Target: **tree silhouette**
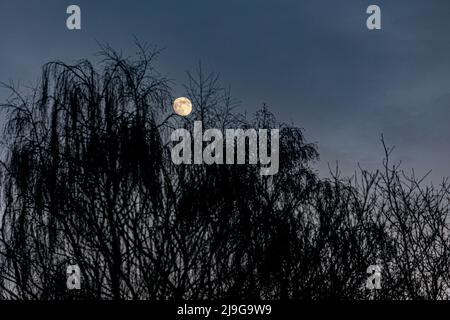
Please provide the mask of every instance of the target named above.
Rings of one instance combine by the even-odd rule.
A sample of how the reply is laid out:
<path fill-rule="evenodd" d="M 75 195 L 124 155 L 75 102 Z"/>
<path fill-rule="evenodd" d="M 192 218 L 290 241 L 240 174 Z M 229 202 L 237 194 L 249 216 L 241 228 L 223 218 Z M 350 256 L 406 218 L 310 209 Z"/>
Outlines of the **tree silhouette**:
<path fill-rule="evenodd" d="M 301 129 L 277 122 L 265 104 L 250 120 L 235 110 L 236 103 L 229 90 L 221 87 L 217 75 L 206 75 L 201 67 L 188 77 L 186 93 L 195 105 L 194 114 L 187 118 L 180 118 L 169 111 L 172 100 L 171 82 L 159 73 L 154 66 L 159 50 L 138 45 L 138 54 L 132 58 L 125 58 L 110 47 L 102 47 L 102 61 L 95 66 L 86 60 L 70 65 L 60 62 L 50 62 L 43 67 L 41 82 L 31 95 L 23 95 L 13 85 L 9 86 L 12 96 L 3 106 L 7 118 L 4 137 L 1 176 L 0 299 L 217 299 L 221 298 L 266 299 L 444 299 L 449 287 L 449 186 L 446 179 L 439 187 L 425 185 L 412 174 L 408 176 L 389 161 L 390 149 L 384 145 L 386 153 L 382 171 L 370 172 L 360 169 L 352 178 L 342 178 L 337 174 L 326 180 L 319 179 L 311 166 L 318 156 L 316 145 L 306 142 Z M 275 176 L 260 176 L 258 165 L 174 165 L 170 156 L 170 132 L 178 127 L 192 130 L 194 120 L 202 120 L 204 128 L 280 128 L 280 171 Z M 375 293 L 365 288 L 367 266 L 375 264 L 383 266 L 383 287 Z M 77 263 L 82 274 L 82 289 L 75 293 L 66 289 L 66 266 Z"/>

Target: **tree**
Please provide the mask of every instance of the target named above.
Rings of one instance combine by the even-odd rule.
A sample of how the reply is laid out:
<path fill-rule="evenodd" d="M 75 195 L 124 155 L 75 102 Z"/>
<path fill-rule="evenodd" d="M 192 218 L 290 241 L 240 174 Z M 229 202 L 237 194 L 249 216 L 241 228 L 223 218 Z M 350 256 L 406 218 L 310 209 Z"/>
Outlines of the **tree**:
<path fill-rule="evenodd" d="M 11 85 L 12 98 L 2 105 L 7 114 L 2 165 L 2 204 L 0 244 L 0 297 L 4 299 L 203 299 L 231 298 L 294 299 L 367 299 L 375 296 L 364 288 L 367 267 L 375 263 L 383 265 L 384 286 L 375 297 L 395 299 L 420 298 L 432 299 L 443 298 L 449 281 L 448 185 L 446 181 L 438 188 L 423 186 L 420 179 L 402 174 L 398 166 L 390 166 L 388 147 L 383 171 L 371 173 L 362 169 L 352 178 L 319 179 L 311 166 L 318 157 L 317 146 L 306 141 L 301 129 L 277 122 L 265 104 L 250 120 L 235 110 L 237 104 L 229 89 L 221 88 L 217 75 L 204 73 L 201 67 L 189 76 L 185 94 L 195 103 L 195 112 L 190 118 L 179 118 L 169 112 L 172 99 L 171 82 L 156 71 L 155 60 L 160 51 L 138 44 L 138 54 L 133 58 L 125 58 L 109 47 L 102 47 L 102 61 L 96 67 L 86 59 L 73 65 L 53 61 L 44 66 L 41 82 L 31 95 L 24 95 Z M 194 120 L 202 120 L 204 128 L 280 128 L 280 172 L 273 176 L 260 176 L 258 165 L 174 165 L 170 157 L 170 132 L 175 128 L 192 129 Z M 82 290 L 76 294 L 66 289 L 66 266 L 77 263 L 82 274 Z"/>

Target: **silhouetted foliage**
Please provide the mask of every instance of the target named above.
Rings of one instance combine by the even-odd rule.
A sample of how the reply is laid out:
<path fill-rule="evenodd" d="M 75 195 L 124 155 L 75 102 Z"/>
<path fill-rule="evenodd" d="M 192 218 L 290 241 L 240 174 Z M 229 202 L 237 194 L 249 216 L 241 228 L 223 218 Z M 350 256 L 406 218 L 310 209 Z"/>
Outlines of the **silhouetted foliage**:
<path fill-rule="evenodd" d="M 154 61 L 159 52 L 140 45 L 136 58 L 125 58 L 109 47 L 102 49 L 103 60 L 95 67 L 86 59 L 71 66 L 61 62 L 51 62 L 44 66 L 40 83 L 31 96 L 20 94 L 14 86 L 10 87 L 13 96 L 2 106 L 7 115 L 1 176 L 0 299 L 207 299 L 226 298 L 299 299 L 445 299 L 449 285 L 450 256 L 449 221 L 449 186 L 445 179 L 440 187 L 425 186 L 414 175 L 406 176 L 398 166 L 389 163 L 390 148 L 385 147 L 386 155 L 383 170 L 371 173 L 361 169 L 353 178 L 320 180 L 310 166 L 318 157 L 316 145 L 306 142 L 301 129 L 278 123 L 266 105 L 251 120 L 237 112 L 230 91 L 222 88 L 215 75 L 205 75 L 201 68 L 189 76 L 185 94 L 194 102 L 195 111 L 189 118 L 181 118 L 170 113 L 172 99 L 171 82 L 156 71 Z M 202 120 L 205 128 L 280 128 L 280 172 L 273 176 L 261 176 L 257 165 L 173 165 L 170 156 L 170 131 L 175 128 L 192 129 L 194 120 Z M 365 288 L 367 267 L 374 264 L 383 266 L 382 290 L 373 293 Z M 82 291 L 74 293 L 66 289 L 66 266 L 78 263 L 82 274 Z"/>

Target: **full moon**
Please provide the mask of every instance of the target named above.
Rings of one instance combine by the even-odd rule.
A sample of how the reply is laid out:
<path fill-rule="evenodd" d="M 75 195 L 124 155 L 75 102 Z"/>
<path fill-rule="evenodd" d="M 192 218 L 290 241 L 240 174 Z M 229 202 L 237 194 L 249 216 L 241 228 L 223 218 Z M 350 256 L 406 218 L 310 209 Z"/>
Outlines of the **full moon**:
<path fill-rule="evenodd" d="M 175 100 L 173 104 L 173 108 L 175 113 L 181 116 L 188 116 L 192 111 L 192 105 L 191 101 L 187 98 L 183 97 L 180 97 Z"/>

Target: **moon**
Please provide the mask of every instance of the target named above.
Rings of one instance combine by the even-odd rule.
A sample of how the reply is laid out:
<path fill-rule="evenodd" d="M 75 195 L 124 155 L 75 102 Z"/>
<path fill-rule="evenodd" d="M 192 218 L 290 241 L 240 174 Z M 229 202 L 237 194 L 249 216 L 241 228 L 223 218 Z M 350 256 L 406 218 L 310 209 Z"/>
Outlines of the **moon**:
<path fill-rule="evenodd" d="M 181 98 L 178 98 L 174 101 L 173 106 L 174 112 L 179 115 L 184 117 L 189 115 L 192 111 L 192 103 L 188 98 L 184 97 L 179 97 Z"/>

